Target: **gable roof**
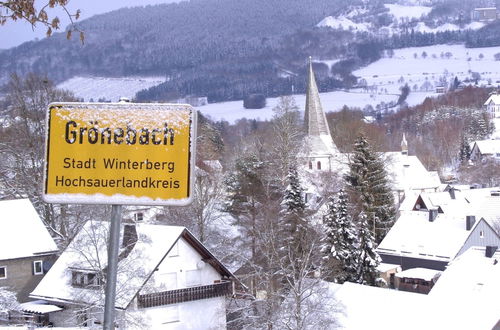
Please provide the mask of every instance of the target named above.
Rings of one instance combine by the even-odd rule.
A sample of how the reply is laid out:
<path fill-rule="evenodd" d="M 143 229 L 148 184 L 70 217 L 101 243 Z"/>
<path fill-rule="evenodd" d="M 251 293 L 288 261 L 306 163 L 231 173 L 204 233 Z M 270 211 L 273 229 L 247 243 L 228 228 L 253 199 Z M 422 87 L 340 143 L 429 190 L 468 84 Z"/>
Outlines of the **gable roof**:
<path fill-rule="evenodd" d="M 463 329 L 497 329 L 496 325 L 500 322 L 500 311 L 497 302 L 500 295 L 500 251 L 497 251 L 491 258 L 485 257 L 485 247 L 472 247 L 450 263 L 428 295 L 440 308 L 444 308 L 458 317 L 456 324 Z M 449 325 L 445 328 L 455 328 Z"/>
<path fill-rule="evenodd" d="M 424 189 L 437 189 L 441 184 L 438 173 L 426 169 L 417 156 L 412 156 L 403 154 L 400 152 L 387 152 L 382 154 L 386 161 L 388 174 L 390 175 L 395 188 L 399 191 L 417 190 Z"/>
<path fill-rule="evenodd" d="M 500 104 L 500 95 L 498 94 L 491 94 L 488 99 L 485 101 L 484 105 L 489 105 L 492 101 L 495 104 Z"/>
<path fill-rule="evenodd" d="M 116 305 L 117 308 L 125 309 L 149 279 L 155 270 L 172 249 L 179 239 L 183 239 L 190 245 L 203 257 L 205 261 L 217 270 L 223 277 L 234 278 L 233 274 L 212 255 L 185 227 L 176 226 L 153 225 L 140 223 L 135 225 L 137 233 L 137 242 L 124 258 L 118 262 Z M 107 267 L 107 241 L 109 222 L 103 221 L 88 221 L 32 293 L 31 297 L 53 301 L 64 301 L 84 304 L 91 302 L 98 305 L 104 305 L 104 300 L 101 290 L 84 289 L 72 286 L 71 270 L 91 271 L 102 270 Z"/>
<path fill-rule="evenodd" d="M 419 206 L 429 209 L 438 209 L 440 213 L 459 218 L 465 218 L 466 215 L 475 215 L 476 219 L 483 218 L 491 224 L 495 220 L 500 216 L 500 196 L 494 196 L 494 192 L 499 191 L 498 187 L 474 189 L 454 189 L 454 199 L 449 191 L 439 192 L 424 192 L 419 194 L 418 198 L 411 203 L 406 203 L 406 211 L 415 210 L 416 203 L 423 204 Z"/>
<path fill-rule="evenodd" d="M 403 211 L 401 215 L 394 225 L 380 244 L 377 249 L 381 253 L 411 257 L 422 259 L 435 260 L 449 262 L 458 254 L 468 238 L 473 231 L 484 219 L 475 222 L 474 227 L 470 230 L 466 230 L 466 217 L 456 217 L 443 214 L 438 214 L 434 221 L 429 221 L 429 213 L 424 211 Z"/>
<path fill-rule="evenodd" d="M 475 147 L 482 155 L 490 155 L 498 153 L 500 153 L 500 140 L 478 140 L 480 141 L 475 141 L 472 149 L 473 151 Z"/>
<path fill-rule="evenodd" d="M 13 259 L 29 257 L 57 252 L 58 249 L 56 244 L 31 203 L 28 199 L 0 201 L 0 260 Z"/>

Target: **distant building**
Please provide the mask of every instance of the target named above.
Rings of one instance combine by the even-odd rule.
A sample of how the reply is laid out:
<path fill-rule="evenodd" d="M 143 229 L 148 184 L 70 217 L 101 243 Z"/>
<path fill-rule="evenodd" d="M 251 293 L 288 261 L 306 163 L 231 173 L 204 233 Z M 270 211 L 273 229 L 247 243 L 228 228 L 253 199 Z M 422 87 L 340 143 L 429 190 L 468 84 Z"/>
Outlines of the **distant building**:
<path fill-rule="evenodd" d="M 4 287 L 16 293 L 19 302 L 24 302 L 28 300 L 29 293 L 36 287 L 55 260 L 58 248 L 30 201 L 27 199 L 20 199 L 18 200 L 12 200 L 0 201 L 0 287 Z"/>
<path fill-rule="evenodd" d="M 500 118 L 500 94 L 493 94 L 489 96 L 489 98 L 485 101 L 484 105 L 491 119 L 492 118 Z"/>
<path fill-rule="evenodd" d="M 471 151 L 470 156 L 470 160 L 474 162 L 478 162 L 489 159 L 492 159 L 500 161 L 500 140 L 482 140 L 480 141 L 474 141 Z"/>
<path fill-rule="evenodd" d="M 124 224 L 122 229 L 121 248 L 118 259 L 116 306 L 116 322 L 120 328 L 167 329 L 226 329 L 226 296 L 233 295 L 233 274 L 217 259 L 184 227 L 156 225 L 139 223 L 137 224 Z M 50 306 L 59 306 L 58 310 L 49 313 L 49 322 L 55 326 L 65 327 L 102 325 L 104 300 L 103 293 L 107 269 L 107 244 L 106 235 L 109 223 L 89 220 L 69 245 L 45 277 L 31 294 L 31 298 L 43 300 Z M 32 304 L 24 308 L 37 309 Z"/>
<path fill-rule="evenodd" d="M 407 199 L 400 209 L 401 215 L 378 247 L 377 251 L 385 263 L 398 264 L 405 270 L 417 267 L 438 270 L 444 270 L 449 262 L 473 246 L 485 246 L 492 245 L 500 246 L 500 237 L 490 225 L 500 214 L 500 195 L 496 195 L 496 189 L 476 189 L 461 191 L 451 189 L 447 192 L 427 193 L 421 193 L 412 204 Z"/>
<path fill-rule="evenodd" d="M 489 22 L 493 21 L 497 19 L 497 8 L 495 7 L 491 7 L 487 8 L 477 8 L 473 9 L 471 14 L 471 18 L 473 21 L 484 22 Z"/>

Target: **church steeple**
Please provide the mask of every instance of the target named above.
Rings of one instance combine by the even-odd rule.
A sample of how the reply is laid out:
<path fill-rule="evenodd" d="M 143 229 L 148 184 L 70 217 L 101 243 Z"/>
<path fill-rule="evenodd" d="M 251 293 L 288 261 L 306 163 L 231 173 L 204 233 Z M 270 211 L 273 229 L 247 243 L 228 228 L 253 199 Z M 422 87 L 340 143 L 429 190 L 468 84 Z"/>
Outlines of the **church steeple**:
<path fill-rule="evenodd" d="M 324 113 L 322 108 L 318 90 L 312 66 L 312 59 L 313 58 L 309 57 L 308 70 L 308 76 L 306 96 L 305 117 L 305 122 L 306 130 L 309 136 L 315 136 L 326 135 L 331 136 L 328 124 Z"/>

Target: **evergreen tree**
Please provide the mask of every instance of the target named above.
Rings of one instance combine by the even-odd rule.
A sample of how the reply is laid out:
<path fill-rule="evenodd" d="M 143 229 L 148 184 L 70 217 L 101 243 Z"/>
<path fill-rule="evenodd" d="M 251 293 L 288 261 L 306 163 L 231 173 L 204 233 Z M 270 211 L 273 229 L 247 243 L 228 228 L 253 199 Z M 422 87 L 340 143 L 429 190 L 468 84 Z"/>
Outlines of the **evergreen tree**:
<path fill-rule="evenodd" d="M 242 233 L 241 239 L 250 245 L 252 259 L 254 259 L 257 253 L 258 220 L 261 218 L 262 205 L 265 203 L 266 197 L 263 178 L 264 163 L 258 159 L 254 154 L 237 159 L 235 166 L 235 170 L 226 177 L 225 182 L 227 189 L 227 196 L 225 201 L 224 210 L 232 215 L 236 220 L 235 224 L 241 227 Z"/>
<path fill-rule="evenodd" d="M 462 164 L 466 163 L 469 160 L 470 154 L 471 151 L 469 142 L 466 135 L 464 134 L 462 134 L 461 139 L 461 141 L 459 153 L 459 159 Z"/>
<path fill-rule="evenodd" d="M 299 181 L 297 170 L 295 165 L 292 165 L 289 170 L 287 177 L 288 186 L 286 186 L 281 206 L 282 206 L 281 215 L 282 238 L 284 243 L 283 246 L 289 249 L 291 253 L 298 255 L 304 250 L 304 242 L 305 234 L 308 230 L 308 224 L 306 220 L 306 204 L 303 198 L 304 193 Z"/>
<path fill-rule="evenodd" d="M 367 217 L 368 224 L 372 230 L 377 243 L 381 242 L 394 223 L 396 216 L 396 212 L 394 204 L 394 197 L 390 188 L 388 178 L 383 161 L 379 155 L 373 151 L 364 136 L 360 135 L 355 141 L 354 150 L 349 167 L 349 173 L 344 177 L 351 191 L 353 197 L 357 197 L 358 211 L 363 211 Z"/>
<path fill-rule="evenodd" d="M 357 278 L 358 276 L 358 283 L 368 284 L 369 285 L 375 285 L 378 277 L 377 267 L 381 261 L 380 257 L 375 250 L 375 245 L 374 238 L 368 225 L 366 216 L 362 211 L 358 217 L 359 231 L 358 229 L 359 250 L 359 254 L 358 256 L 359 260 Z"/>
<path fill-rule="evenodd" d="M 324 217 L 323 222 L 326 232 L 326 236 L 324 240 L 322 249 L 323 255 L 323 271 L 326 275 L 325 278 L 329 280 L 341 283 L 349 280 L 353 282 L 357 280 L 358 259 L 357 259 L 359 243 L 356 234 L 356 228 L 351 216 L 348 214 L 348 198 L 346 193 L 340 189 L 336 199 L 332 196 L 327 204 L 327 212 Z"/>

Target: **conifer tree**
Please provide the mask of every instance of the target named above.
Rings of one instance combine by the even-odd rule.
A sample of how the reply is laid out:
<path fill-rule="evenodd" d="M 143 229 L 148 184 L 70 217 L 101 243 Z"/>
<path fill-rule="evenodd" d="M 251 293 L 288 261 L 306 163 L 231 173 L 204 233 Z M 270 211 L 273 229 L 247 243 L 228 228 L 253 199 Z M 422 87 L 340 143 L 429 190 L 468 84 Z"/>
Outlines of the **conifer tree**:
<path fill-rule="evenodd" d="M 236 220 L 236 225 L 242 227 L 242 235 L 241 240 L 246 241 L 250 245 L 252 258 L 253 260 L 257 253 L 257 244 L 258 222 L 261 216 L 262 206 L 266 199 L 263 178 L 264 163 L 254 155 L 249 155 L 239 158 L 236 162 L 234 171 L 227 176 L 225 180 L 227 195 L 224 206 L 224 210 L 232 215 Z"/>
<path fill-rule="evenodd" d="M 335 199 L 332 195 L 327 204 L 327 212 L 324 217 L 323 222 L 326 232 L 326 236 L 324 240 L 322 249 L 323 255 L 323 270 L 326 279 L 337 282 L 342 283 L 346 281 L 356 281 L 357 277 L 358 259 L 357 260 L 359 242 L 357 238 L 356 227 L 351 217 L 348 212 L 348 198 L 346 193 L 341 189 Z"/>
<path fill-rule="evenodd" d="M 465 134 L 462 134 L 461 139 L 461 141 L 459 153 L 459 159 L 462 164 L 467 162 L 469 160 L 470 154 L 471 151 L 469 142 Z"/>
<path fill-rule="evenodd" d="M 349 186 L 352 196 L 357 196 L 358 212 L 363 211 L 377 243 L 380 243 L 395 222 L 396 212 L 394 204 L 394 197 L 390 188 L 388 177 L 383 161 L 379 155 L 373 151 L 364 136 L 360 135 L 355 141 L 354 150 L 349 166 L 350 170 L 345 179 Z"/>
<path fill-rule="evenodd" d="M 283 248 L 288 249 L 293 261 L 304 251 L 304 247 L 306 236 L 309 230 L 306 218 L 306 204 L 303 198 L 303 189 L 299 181 L 297 170 L 295 165 L 292 165 L 289 170 L 287 177 L 288 184 L 285 190 L 282 202 L 282 207 L 281 214 L 282 222 L 281 226 L 282 230 Z"/>
<path fill-rule="evenodd" d="M 378 275 L 377 267 L 381 261 L 380 257 L 375 250 L 375 244 L 373 236 L 368 224 L 366 216 L 362 211 L 358 218 L 358 222 L 359 228 L 358 232 L 359 248 L 359 254 L 358 256 L 359 260 L 357 276 L 358 278 L 358 283 L 370 285 L 375 285 Z"/>

